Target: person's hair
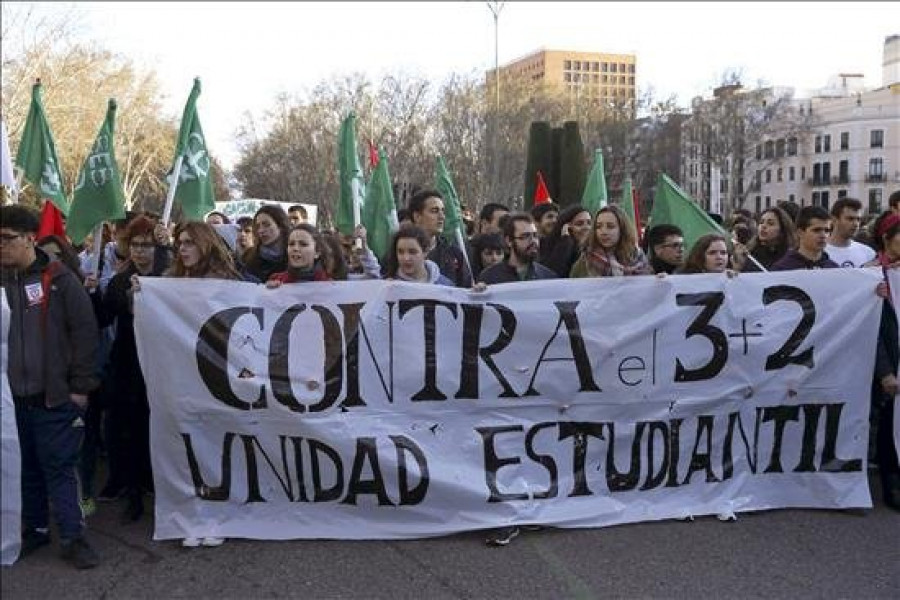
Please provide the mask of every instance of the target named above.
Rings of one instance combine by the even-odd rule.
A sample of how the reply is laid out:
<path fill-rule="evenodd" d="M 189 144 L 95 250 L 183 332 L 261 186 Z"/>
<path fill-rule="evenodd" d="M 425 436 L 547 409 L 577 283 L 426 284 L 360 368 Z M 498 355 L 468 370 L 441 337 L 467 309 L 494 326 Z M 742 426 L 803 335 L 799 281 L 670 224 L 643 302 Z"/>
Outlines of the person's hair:
<path fill-rule="evenodd" d="M 253 241 L 254 245 L 246 250 L 243 255 L 243 260 L 244 264 L 254 264 L 257 260 L 261 251 L 261 242 L 258 235 L 258 230 L 256 222 L 257 218 L 262 214 L 269 216 L 275 223 L 280 232 L 279 242 L 282 253 L 286 252 L 287 240 L 291 227 L 287 213 L 278 205 L 272 205 L 268 204 L 262 206 L 257 210 L 252 219 L 253 227 Z"/>
<path fill-rule="evenodd" d="M 697 239 L 688 255 L 680 272 L 688 274 L 699 273 L 706 273 L 705 256 L 706 252 L 713 242 L 718 241 L 725 242 L 727 250 L 728 242 L 724 236 L 716 233 L 706 234 Z"/>
<path fill-rule="evenodd" d="M 793 219 L 782 209 L 778 207 L 770 207 L 760 212 L 760 223 L 765 213 L 772 213 L 778 221 L 780 230 L 779 237 L 772 249 L 776 256 L 781 256 L 789 249 L 796 247 L 796 228 Z M 750 242 L 747 247 L 751 252 L 760 245 L 757 227 L 757 234 Z M 828 218 L 826 213 L 825 220 Z"/>
<path fill-rule="evenodd" d="M 805 230 L 810 224 L 814 220 L 830 221 L 830 216 L 827 210 L 819 206 L 807 206 L 802 208 L 797 217 L 796 222 L 796 228 L 799 230 Z"/>
<path fill-rule="evenodd" d="M 148 217 L 143 215 L 139 215 L 132 219 L 125 228 L 125 232 L 122 239 L 126 244 L 130 243 L 133 238 L 140 236 L 150 236 L 152 239 L 156 223 Z"/>
<path fill-rule="evenodd" d="M 579 214 L 583 212 L 588 212 L 582 205 L 578 204 L 568 206 L 559 213 L 555 226 L 551 235 L 556 238 L 561 237 L 563 227 L 571 222 Z"/>
<path fill-rule="evenodd" d="M 644 239 L 645 250 L 652 253 L 655 246 L 664 242 L 667 237 L 675 235 L 683 237 L 683 232 L 678 226 L 664 223 L 652 226 L 645 232 Z"/>
<path fill-rule="evenodd" d="M 308 213 L 307 209 L 303 206 L 299 204 L 295 204 L 288 207 L 288 213 L 296 211 L 300 213 L 303 219 L 308 219 Z"/>
<path fill-rule="evenodd" d="M 509 208 L 503 204 L 495 202 L 487 202 L 482 208 L 479 213 L 479 221 L 491 221 L 495 212 L 500 211 L 504 211 L 509 212 Z"/>
<path fill-rule="evenodd" d="M 477 274 L 485 268 L 482 262 L 481 253 L 485 250 L 499 250 L 504 253 L 503 239 L 499 233 L 491 232 L 493 233 L 484 233 L 473 236 L 469 242 L 470 247 L 472 251 L 470 258 L 473 270 Z"/>
<path fill-rule="evenodd" d="M 510 213 L 503 221 L 502 234 L 505 238 L 513 238 L 515 234 L 515 223 L 522 222 L 530 224 L 534 224 L 534 221 L 530 214 L 522 212 L 518 212 L 514 213 Z"/>
<path fill-rule="evenodd" d="M 385 261 L 384 272 L 386 277 L 392 278 L 396 277 L 399 267 L 399 262 L 397 256 L 397 247 L 400 240 L 405 239 L 415 239 L 425 254 L 429 245 L 429 237 L 421 227 L 414 225 L 403 225 L 392 237 L 389 251 Z"/>
<path fill-rule="evenodd" d="M 858 199 L 850 197 L 844 197 L 837 200 L 832 206 L 830 212 L 831 217 L 835 219 L 840 219 L 843 210 L 846 208 L 857 211 L 862 210 L 862 203 Z"/>
<path fill-rule="evenodd" d="M 197 264 L 190 268 L 183 264 L 180 252 L 176 251 L 171 265 L 166 275 L 173 277 L 190 277 L 194 278 L 213 277 L 225 279 L 241 279 L 235 266 L 233 257 L 226 244 L 212 225 L 201 221 L 187 221 L 176 226 L 174 233 L 174 242 L 176 249 L 179 244 L 179 236 L 186 232 L 192 239 L 200 255 Z"/>
<path fill-rule="evenodd" d="M 586 245 L 586 251 L 591 252 L 601 249 L 597 240 L 596 229 L 598 220 L 601 214 L 606 213 L 612 214 L 616 220 L 620 231 L 619 238 L 614 248 L 613 253 L 618 261 L 623 264 L 628 264 L 634 259 L 634 255 L 637 248 L 635 230 L 625 212 L 618 205 L 608 205 L 597 211 L 592 222 L 592 230 Z"/>
<path fill-rule="evenodd" d="M 8 228 L 20 233 L 37 233 L 40 227 L 40 219 L 37 212 L 25 206 L 16 204 L 0 206 L 0 226 Z"/>
<path fill-rule="evenodd" d="M 52 243 L 57 245 L 60 250 L 59 261 L 75 273 L 78 278 L 83 281 L 84 276 L 81 270 L 81 264 L 77 253 L 71 244 L 64 238 L 60 236 L 51 234 L 43 237 L 35 244 L 42 249 L 47 245 Z"/>
<path fill-rule="evenodd" d="M 884 238 L 892 238 L 896 235 L 900 234 L 900 219 L 895 219 L 896 215 L 892 211 L 888 210 L 881 213 L 876 219 L 872 225 L 871 229 L 874 246 L 877 251 L 882 252 L 885 250 Z M 887 226 L 886 221 L 893 218 L 893 224 Z"/>
<path fill-rule="evenodd" d="M 307 231 L 314 238 L 317 251 L 319 255 L 319 263 L 333 281 L 347 280 L 348 269 L 338 233 L 320 233 L 313 225 L 306 223 L 293 227 L 292 231 L 299 230 Z"/>
<path fill-rule="evenodd" d="M 744 208 L 739 208 L 734 211 L 735 216 L 736 215 L 741 215 L 747 218 L 747 219 L 752 220 L 753 216 L 752 212 L 748 209 Z"/>
<path fill-rule="evenodd" d="M 795 221 L 801 208 L 800 205 L 793 201 L 788 200 L 788 201 L 781 200 L 776 203 L 776 206 L 781 209 L 789 216 L 792 221 Z"/>
<path fill-rule="evenodd" d="M 706 215 L 708 215 L 710 219 L 720 226 L 724 225 L 724 221 L 722 215 L 718 213 L 715 213 L 707 211 Z"/>
<path fill-rule="evenodd" d="M 889 197 L 889 206 L 892 210 L 900 206 L 900 188 L 891 193 Z"/>
<path fill-rule="evenodd" d="M 746 224 L 742 222 L 738 222 L 732 226 L 731 231 L 736 241 L 741 244 L 745 245 L 749 243 L 753 236 L 751 228 Z"/>
<path fill-rule="evenodd" d="M 405 220 L 411 220 L 411 212 L 409 208 L 400 208 L 397 211 L 398 224 L 399 223 Z"/>
<path fill-rule="evenodd" d="M 411 219 L 413 214 L 417 213 L 421 213 L 424 209 L 425 204 L 428 199 L 433 197 L 443 200 L 442 196 L 438 191 L 429 189 L 417 191 L 409 200 L 408 205 Z"/>
<path fill-rule="evenodd" d="M 236 224 L 242 229 L 246 227 L 252 227 L 254 221 L 252 217 L 248 216 L 242 216 L 236 219 Z"/>
<path fill-rule="evenodd" d="M 206 215 L 207 220 L 210 216 L 217 215 L 221 217 L 222 217 L 224 225 L 225 224 L 231 224 L 231 221 L 228 216 L 223 213 L 215 210 L 210 212 Z"/>
<path fill-rule="evenodd" d="M 538 204 L 532 207 L 530 213 L 535 222 L 540 222 L 545 215 L 550 212 L 555 212 L 559 213 L 559 206 L 551 202 L 547 202 Z"/>

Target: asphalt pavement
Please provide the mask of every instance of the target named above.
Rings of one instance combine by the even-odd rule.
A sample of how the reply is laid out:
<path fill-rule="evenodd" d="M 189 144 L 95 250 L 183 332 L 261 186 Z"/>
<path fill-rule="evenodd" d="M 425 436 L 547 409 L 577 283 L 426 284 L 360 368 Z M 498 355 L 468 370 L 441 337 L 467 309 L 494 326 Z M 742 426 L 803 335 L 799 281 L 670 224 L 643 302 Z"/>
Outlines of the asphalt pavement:
<path fill-rule="evenodd" d="M 900 514 L 881 505 L 876 479 L 872 477 L 874 508 L 870 510 L 779 510 L 740 514 L 738 522 L 720 522 L 714 517 L 701 517 L 693 522 L 663 521 L 590 529 L 551 529 L 524 532 L 507 547 L 486 547 L 485 532 L 470 532 L 446 537 L 412 541 L 273 541 L 229 540 L 219 548 L 184 549 L 176 541 L 153 542 L 151 512 L 136 524 L 120 525 L 121 504 L 100 505 L 98 513 L 89 519 L 89 537 L 104 562 L 94 570 L 76 571 L 60 560 L 55 543 L 0 571 L 0 591 L 4 600 L 58 598 L 201 598 L 230 599 L 281 598 L 389 598 L 393 599 L 492 598 L 862 598 L 900 598 Z"/>

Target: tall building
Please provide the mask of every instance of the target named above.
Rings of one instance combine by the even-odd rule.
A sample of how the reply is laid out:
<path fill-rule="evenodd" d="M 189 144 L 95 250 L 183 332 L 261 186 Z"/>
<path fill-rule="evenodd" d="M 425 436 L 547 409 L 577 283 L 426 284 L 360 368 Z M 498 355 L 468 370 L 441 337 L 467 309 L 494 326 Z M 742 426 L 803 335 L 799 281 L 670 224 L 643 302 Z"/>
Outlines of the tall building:
<path fill-rule="evenodd" d="M 692 118 L 687 121 L 682 152 L 683 162 L 681 180 L 682 187 L 706 209 L 728 215 L 735 208 L 743 207 L 758 213 L 782 200 L 792 201 L 802 206 L 815 205 L 828 209 L 835 200 L 847 196 L 862 200 L 867 215 L 873 216 L 885 209 L 888 196 L 900 187 L 900 36 L 886 37 L 881 87 L 866 87 L 862 74 L 844 73 L 833 77 L 827 86 L 804 98 L 793 98 L 792 90 L 759 90 L 743 95 L 750 118 L 744 121 L 744 131 L 754 131 L 753 115 L 764 114 L 765 107 L 781 101 L 783 109 L 771 114 L 772 120 L 743 138 L 729 155 L 715 155 L 715 134 L 707 127 L 703 135 L 697 132 L 709 123 L 703 123 L 703 109 L 718 100 L 695 100 Z"/>
<path fill-rule="evenodd" d="M 584 99 L 621 104 L 633 103 L 636 96 L 636 55 L 625 54 L 540 49 L 532 53 L 499 67 L 501 87 L 505 81 L 521 81 L 542 84 Z M 487 71 L 488 90 L 493 88 L 496 76 L 495 69 Z"/>

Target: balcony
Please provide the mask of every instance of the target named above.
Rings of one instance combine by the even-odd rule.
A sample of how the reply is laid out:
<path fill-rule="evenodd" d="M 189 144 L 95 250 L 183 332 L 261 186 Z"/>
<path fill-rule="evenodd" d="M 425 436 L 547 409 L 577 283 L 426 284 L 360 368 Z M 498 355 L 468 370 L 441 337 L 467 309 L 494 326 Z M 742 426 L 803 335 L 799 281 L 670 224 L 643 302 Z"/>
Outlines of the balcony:
<path fill-rule="evenodd" d="M 851 181 L 848 175 L 841 175 L 832 177 L 831 184 L 834 185 L 848 185 Z"/>
<path fill-rule="evenodd" d="M 867 183 L 874 183 L 885 182 L 888 180 L 884 174 L 873 174 L 869 173 L 865 179 Z"/>

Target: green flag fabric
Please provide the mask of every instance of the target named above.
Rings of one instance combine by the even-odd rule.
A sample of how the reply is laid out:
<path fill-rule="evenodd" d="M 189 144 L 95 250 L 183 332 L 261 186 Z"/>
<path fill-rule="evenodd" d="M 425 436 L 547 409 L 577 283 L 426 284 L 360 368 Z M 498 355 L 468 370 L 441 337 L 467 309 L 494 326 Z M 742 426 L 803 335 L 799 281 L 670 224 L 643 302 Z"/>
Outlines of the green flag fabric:
<path fill-rule="evenodd" d="M 637 233 L 639 226 L 636 216 L 633 198 L 633 186 L 630 177 L 626 177 L 623 185 L 620 206 L 630 220 Z"/>
<path fill-rule="evenodd" d="M 215 209 L 215 196 L 212 178 L 212 164 L 197 112 L 196 103 L 201 91 L 200 79 L 196 77 L 183 113 L 173 164 L 181 157 L 182 161 L 174 199 L 181 204 L 185 220 L 203 220 L 206 214 Z M 172 172 L 169 176 L 170 186 L 172 183 Z"/>
<path fill-rule="evenodd" d="M 460 203 L 456 189 L 442 156 L 437 156 L 435 167 L 435 189 L 440 193 L 444 200 L 445 219 L 442 234 L 451 243 L 457 243 L 456 231 L 460 231 L 465 240 L 465 225 L 462 218 Z"/>
<path fill-rule="evenodd" d="M 595 152 L 594 163 L 589 174 L 582 197 L 581 204 L 589 213 L 592 217 L 602 208 L 606 205 L 608 200 L 606 183 L 604 169 L 604 162 L 602 150 L 598 149 Z"/>
<path fill-rule="evenodd" d="M 64 215 L 68 215 L 69 203 L 64 192 L 63 181 L 54 141 L 51 133 L 42 102 L 42 84 L 38 82 L 33 85 L 31 104 L 16 158 L 16 165 L 23 170 L 25 180 L 33 184 L 41 198 L 49 199 Z"/>
<path fill-rule="evenodd" d="M 730 239 L 726 231 L 710 218 L 702 208 L 697 204 L 673 181 L 665 173 L 660 173 L 657 183 L 653 206 L 650 217 L 650 226 L 661 224 L 672 224 L 678 226 L 683 232 L 685 247 L 685 256 L 689 252 L 698 238 L 709 233 L 719 233 Z"/>
<path fill-rule="evenodd" d="M 346 235 L 352 235 L 356 225 L 362 214 L 366 195 L 362 169 L 357 151 L 356 124 L 356 115 L 352 111 L 343 121 L 340 129 L 338 150 L 340 193 L 337 209 L 336 226 L 339 231 Z"/>
<path fill-rule="evenodd" d="M 114 150 L 114 138 L 116 103 L 114 99 L 110 99 L 106 116 L 101 126 L 91 150 L 81 169 L 78 180 L 75 186 L 73 198 L 66 224 L 66 232 L 75 244 L 79 244 L 98 225 L 104 222 L 125 218 L 125 198 Z"/>
<path fill-rule="evenodd" d="M 388 159 L 383 150 L 379 148 L 378 155 L 378 161 L 366 190 L 366 195 L 362 213 L 362 220 L 367 232 L 367 244 L 380 261 L 389 253 L 391 237 L 399 228 L 396 206 L 389 171 Z"/>

